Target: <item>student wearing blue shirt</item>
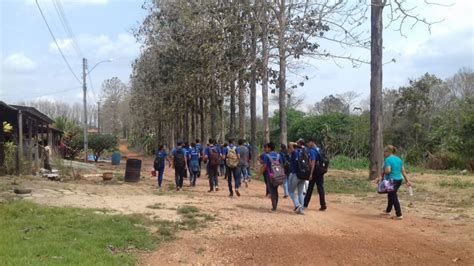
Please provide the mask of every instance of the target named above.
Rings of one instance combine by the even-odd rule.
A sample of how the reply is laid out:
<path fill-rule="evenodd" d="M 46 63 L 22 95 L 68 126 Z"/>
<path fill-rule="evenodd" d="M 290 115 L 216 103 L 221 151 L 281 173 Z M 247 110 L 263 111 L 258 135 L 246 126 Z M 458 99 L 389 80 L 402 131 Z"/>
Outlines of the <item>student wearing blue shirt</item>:
<path fill-rule="evenodd" d="M 316 185 L 319 197 L 320 203 L 320 211 L 324 211 L 328 208 L 325 201 L 324 180 L 324 175 L 318 170 L 320 158 L 319 150 L 314 139 L 310 139 L 308 144 L 310 164 L 311 166 L 311 173 L 308 188 L 305 196 L 304 203 L 304 208 L 308 207 L 311 200 L 314 187 Z"/>
<path fill-rule="evenodd" d="M 187 155 L 186 151 L 183 147 L 183 143 L 180 141 L 177 142 L 177 147 L 173 149 L 172 153 L 173 157 L 173 166 L 175 170 L 175 175 L 176 191 L 178 191 L 182 190 L 183 185 L 183 181 L 186 175 Z"/>
<path fill-rule="evenodd" d="M 191 147 L 189 151 L 188 157 L 189 163 L 189 169 L 191 182 L 191 186 L 196 186 L 196 180 L 198 173 L 200 170 L 199 163 L 200 153 L 198 147 L 197 149 L 195 143 L 191 143 Z"/>
<path fill-rule="evenodd" d="M 199 158 L 198 163 L 199 167 L 199 171 L 197 175 L 197 178 L 199 178 L 201 173 L 201 168 L 203 152 L 204 151 L 201 142 L 200 144 L 200 139 L 195 139 L 195 143 L 196 143 L 195 147 L 199 152 Z"/>
<path fill-rule="evenodd" d="M 166 159 L 170 165 L 171 163 L 169 159 L 166 150 L 165 145 L 160 145 L 158 149 L 155 154 L 154 167 L 154 168 L 157 173 L 157 177 L 158 187 L 162 187 L 163 178 L 165 166 L 165 161 Z"/>
<path fill-rule="evenodd" d="M 404 178 L 406 183 L 409 187 L 411 185 L 408 179 L 408 177 L 402 161 L 399 157 L 395 155 L 397 150 L 393 145 L 387 145 L 384 150 L 384 155 L 383 178 L 387 180 L 392 180 L 394 184 L 394 191 L 388 193 L 388 204 L 386 210 L 381 213 L 384 215 L 390 215 L 392 208 L 395 208 L 396 214 L 395 219 L 401 220 L 403 218 L 400 205 L 398 198 L 397 192 L 403 181 Z"/>
<path fill-rule="evenodd" d="M 209 178 L 209 182 L 210 190 L 207 192 L 213 192 L 215 188 L 215 191 L 219 191 L 218 184 L 218 168 L 220 163 L 221 157 L 219 149 L 215 146 L 215 140 L 211 138 L 210 140 L 209 138 L 209 146 L 205 149 L 204 156 L 204 160 L 207 161 L 207 170 Z"/>
<path fill-rule="evenodd" d="M 229 197 L 233 197 L 234 191 L 233 193 L 232 178 L 234 178 L 235 184 L 235 192 L 238 197 L 240 197 L 240 193 L 239 191 L 241 180 L 239 164 L 240 162 L 240 148 L 234 144 L 234 140 L 232 137 L 229 141 L 229 145 L 222 150 L 222 156 L 226 163 L 226 169 L 227 177 L 229 192 Z"/>
<path fill-rule="evenodd" d="M 187 164 L 186 166 L 188 170 L 186 172 L 185 170 L 185 175 L 184 177 L 185 179 L 188 178 L 188 172 L 189 170 L 189 176 L 190 186 L 191 184 L 191 177 L 189 163 L 190 163 L 189 158 L 190 151 L 190 147 L 188 142 L 184 142 L 183 147 L 183 151 L 184 149 L 185 153 Z"/>
<path fill-rule="evenodd" d="M 294 205 L 294 212 L 298 214 L 304 214 L 304 190 L 305 180 L 297 178 L 298 166 L 298 160 L 301 155 L 302 151 L 301 150 L 305 148 L 303 142 L 301 147 L 295 143 L 289 143 L 290 156 L 290 160 L 291 172 L 289 180 L 289 193 Z M 297 189 L 298 194 L 295 193 Z"/>
<path fill-rule="evenodd" d="M 283 161 L 279 153 L 275 152 L 275 144 L 271 142 L 264 145 L 264 153 L 260 157 L 260 161 L 262 165 L 259 177 L 260 176 L 265 176 L 266 184 L 271 196 L 272 208 L 272 212 L 276 212 L 278 204 L 278 186 L 274 186 L 270 179 L 268 175 L 271 170 L 272 165 L 272 161 L 279 161 L 280 164 L 283 165 Z"/>

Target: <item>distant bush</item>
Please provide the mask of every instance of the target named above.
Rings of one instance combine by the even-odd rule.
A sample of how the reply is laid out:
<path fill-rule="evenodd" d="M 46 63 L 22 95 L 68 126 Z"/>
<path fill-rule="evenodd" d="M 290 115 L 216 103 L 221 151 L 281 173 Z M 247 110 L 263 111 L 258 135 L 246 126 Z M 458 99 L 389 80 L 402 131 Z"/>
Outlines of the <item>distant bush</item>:
<path fill-rule="evenodd" d="M 453 152 L 444 151 L 446 152 L 441 152 L 429 155 L 425 163 L 425 168 L 436 170 L 461 169 L 462 169 L 466 167 L 467 161 L 460 155 Z"/>
<path fill-rule="evenodd" d="M 94 154 L 94 158 L 96 162 L 97 162 L 102 152 L 106 150 L 113 150 L 117 149 L 118 143 L 118 139 L 116 136 L 109 134 L 91 134 L 89 137 L 89 148 L 93 150 Z"/>

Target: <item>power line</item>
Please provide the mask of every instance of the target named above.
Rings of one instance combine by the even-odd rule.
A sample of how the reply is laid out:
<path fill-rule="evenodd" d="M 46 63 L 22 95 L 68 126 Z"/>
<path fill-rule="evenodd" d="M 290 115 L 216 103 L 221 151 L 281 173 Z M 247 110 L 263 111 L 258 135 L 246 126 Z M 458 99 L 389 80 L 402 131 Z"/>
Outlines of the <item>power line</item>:
<path fill-rule="evenodd" d="M 64 55 L 53 33 L 48 23 L 40 6 L 38 2 L 38 0 L 35 0 L 37 6 L 46 25 L 50 33 L 50 34 L 54 41 L 61 55 L 64 60 L 70 71 L 78 82 L 81 84 L 83 83 L 81 81 L 74 72 L 72 68 Z"/>
<path fill-rule="evenodd" d="M 92 93 L 97 100 L 99 98 L 95 91 L 92 80 L 90 73 L 88 68 L 87 70 L 89 73 L 87 76 L 89 80 L 89 82 L 91 89 Z"/>
<path fill-rule="evenodd" d="M 84 57 L 81 50 L 79 46 L 76 38 L 68 21 L 62 5 L 61 1 L 55 0 L 53 0 L 53 4 L 57 13 L 61 23 L 66 33 L 71 40 L 74 48 L 76 51 L 79 57 L 82 58 Z"/>
<path fill-rule="evenodd" d="M 60 90 L 52 91 L 44 93 L 36 94 L 32 94 L 34 95 L 29 94 L 30 97 L 26 98 L 28 99 L 35 98 L 39 97 L 52 95 L 62 93 L 71 91 L 79 89 L 81 87 L 74 87 L 76 88 L 71 88 Z M 15 97 L 19 95 L 17 95 L 2 95 L 2 97 Z"/>

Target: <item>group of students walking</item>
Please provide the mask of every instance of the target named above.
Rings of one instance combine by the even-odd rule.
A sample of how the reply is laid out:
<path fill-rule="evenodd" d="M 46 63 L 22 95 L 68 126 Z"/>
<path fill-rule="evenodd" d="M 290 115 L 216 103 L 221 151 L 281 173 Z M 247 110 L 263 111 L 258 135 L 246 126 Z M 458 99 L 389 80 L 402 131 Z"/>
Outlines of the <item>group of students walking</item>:
<path fill-rule="evenodd" d="M 234 139 L 229 139 L 228 144 L 220 145 L 214 139 L 210 139 L 204 150 L 198 138 L 194 142 L 189 145 L 185 142 L 178 141 L 176 147 L 173 148 L 169 157 L 166 151 L 165 145 L 161 145 L 156 153 L 155 158 L 154 167 L 158 177 L 158 186 L 161 187 L 163 180 L 163 175 L 165 167 L 165 161 L 167 160 L 170 167 L 173 166 L 175 173 L 175 185 L 176 191 L 182 190 L 184 181 L 189 175 L 189 180 L 190 186 L 196 186 L 196 180 L 200 177 L 202 161 L 206 162 L 206 174 L 209 180 L 209 192 L 219 191 L 218 177 L 223 176 L 227 181 L 229 189 L 229 196 L 234 197 L 234 191 L 237 196 L 241 196 L 239 191 L 242 181 L 245 183 L 250 182 L 251 170 L 250 172 L 251 146 L 242 139 L 240 139 L 237 146 Z"/>
<path fill-rule="evenodd" d="M 261 165 L 259 175 L 264 177 L 266 188 L 266 196 L 271 199 L 272 212 L 277 212 L 279 197 L 278 189 L 282 185 L 284 198 L 290 197 L 293 203 L 293 211 L 297 214 L 303 215 L 312 198 L 315 185 L 319 198 L 320 211 L 325 211 L 327 207 L 324 186 L 324 176 L 328 169 L 329 161 L 313 139 L 309 139 L 307 143 L 302 138 L 296 142 L 289 142 L 288 147 L 282 143 L 278 152 L 274 143 L 270 142 L 264 145 L 262 154 L 258 157 Z M 178 141 L 176 146 L 172 150 L 169 157 L 164 144 L 160 146 L 155 155 L 154 167 L 157 174 L 158 187 L 162 186 L 165 165 L 165 161 L 175 169 L 175 185 L 176 191 L 182 190 L 184 181 L 189 176 L 189 186 L 196 186 L 196 180 L 200 177 L 202 161 L 206 166 L 206 172 L 209 182 L 209 192 L 219 191 L 219 176 L 223 176 L 227 181 L 229 192 L 229 197 L 236 195 L 240 197 L 240 189 L 242 181 L 246 184 L 251 180 L 250 162 L 251 158 L 251 146 L 241 138 L 236 145 L 234 139 L 229 139 L 227 144 L 220 145 L 213 139 L 209 139 L 206 149 L 201 145 L 200 140 L 197 139 L 189 145 L 185 142 Z M 395 155 L 396 148 L 388 145 L 384 150 L 385 159 L 382 178 L 393 180 L 395 187 L 393 191 L 388 192 L 388 206 L 381 214 L 388 215 L 394 207 L 396 211 L 396 218 L 401 219 L 402 215 L 397 192 L 404 179 L 410 185 L 403 163 L 399 157 Z"/>
<path fill-rule="evenodd" d="M 325 211 L 327 207 L 325 199 L 324 182 L 324 176 L 330 163 L 321 152 L 312 138 L 306 146 L 305 141 L 301 139 L 296 142 L 290 142 L 288 146 L 281 144 L 279 152 L 275 151 L 275 144 L 270 142 L 264 145 L 264 152 L 260 157 L 262 164 L 260 174 L 264 176 L 267 192 L 267 196 L 271 198 L 273 213 L 277 210 L 279 198 L 278 187 L 283 185 L 284 198 L 291 197 L 294 207 L 294 212 L 298 214 L 304 214 L 304 209 L 308 207 L 311 200 L 314 187 L 316 184 L 320 202 L 320 211 Z M 304 188 L 307 184 L 307 189 Z"/>
<path fill-rule="evenodd" d="M 207 147 L 203 149 L 199 139 L 189 145 L 185 142 L 178 141 L 176 146 L 171 150 L 171 157 L 167 154 L 165 145 L 161 145 L 155 155 L 154 167 L 157 174 L 158 187 L 162 186 L 165 164 L 168 160 L 169 167 L 173 166 L 175 173 L 175 187 L 176 191 L 182 190 L 184 181 L 189 175 L 189 186 L 196 186 L 196 180 L 200 177 L 202 161 L 206 163 L 206 174 L 209 180 L 209 192 L 219 191 L 219 176 L 224 176 L 227 182 L 230 197 L 241 196 L 239 191 L 243 181 L 247 186 L 251 179 L 250 163 L 251 157 L 251 146 L 241 138 L 236 145 L 235 140 L 231 138 L 226 144 L 220 145 L 213 139 L 209 139 Z M 315 184 L 320 197 L 320 210 L 324 211 L 327 208 L 324 195 L 324 175 L 328 163 L 324 161 L 314 140 L 309 140 L 307 147 L 302 139 L 297 142 L 290 142 L 288 148 L 283 143 L 279 152 L 275 152 L 275 145 L 271 142 L 264 145 L 264 151 L 259 157 L 262 168 L 259 176 L 263 176 L 266 186 L 266 195 L 272 200 L 272 211 L 276 211 L 278 203 L 278 187 L 283 186 L 285 199 L 290 196 L 294 204 L 294 211 L 299 214 L 304 214 L 304 208 L 308 207 Z"/>

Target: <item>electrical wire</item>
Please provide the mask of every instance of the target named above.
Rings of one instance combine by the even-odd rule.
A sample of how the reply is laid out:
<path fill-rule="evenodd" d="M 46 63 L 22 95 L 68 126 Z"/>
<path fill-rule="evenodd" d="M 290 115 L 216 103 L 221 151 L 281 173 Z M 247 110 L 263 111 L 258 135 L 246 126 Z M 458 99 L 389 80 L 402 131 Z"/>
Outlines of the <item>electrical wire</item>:
<path fill-rule="evenodd" d="M 98 99 L 98 95 L 95 92 L 95 91 L 92 80 L 90 73 L 88 67 L 87 70 L 89 73 L 87 76 L 89 80 L 89 82 L 91 89 L 93 97 L 90 98 L 93 100 L 93 101 L 97 99 Z"/>
<path fill-rule="evenodd" d="M 50 34 L 54 41 L 62 57 L 69 69 L 72 74 L 79 83 L 82 84 L 81 80 L 80 80 L 74 72 L 71 66 L 64 55 L 53 33 L 48 23 L 40 6 L 38 2 L 38 0 L 35 0 L 37 6 L 46 25 L 48 29 Z"/>
<path fill-rule="evenodd" d="M 81 87 L 76 87 L 74 88 L 70 88 L 61 90 L 46 92 L 48 93 L 43 93 L 37 94 L 33 93 L 33 95 L 29 94 L 30 97 L 26 98 L 27 99 L 35 98 L 39 97 L 52 95 L 57 94 L 58 94 L 75 90 L 79 89 Z M 2 97 L 15 97 L 19 95 L 17 95 L 2 95 Z"/>
<path fill-rule="evenodd" d="M 70 40 L 72 41 L 73 47 L 80 58 L 84 58 L 84 57 L 80 48 L 77 40 L 68 21 L 61 2 L 60 0 L 52 0 L 57 14 L 64 29 Z"/>

